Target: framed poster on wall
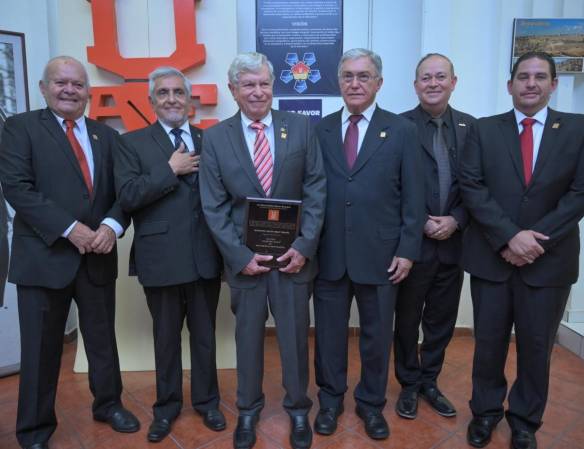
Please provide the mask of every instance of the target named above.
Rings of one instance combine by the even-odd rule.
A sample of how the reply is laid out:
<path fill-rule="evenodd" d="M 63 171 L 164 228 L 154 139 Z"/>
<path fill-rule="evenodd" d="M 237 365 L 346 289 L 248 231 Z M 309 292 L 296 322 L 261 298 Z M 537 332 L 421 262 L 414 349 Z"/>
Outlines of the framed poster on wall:
<path fill-rule="evenodd" d="M 12 221 L 14 212 L 4 199 L 1 188 L 0 189 L 0 339 L 2 343 L 0 353 L 0 376 L 18 371 L 20 364 L 20 346 L 16 292 L 15 286 L 6 282 L 8 271 L 10 255 L 10 243 L 12 235 Z M 10 116 L 18 113 L 27 111 L 29 107 L 24 34 L 15 32 L 0 30 L 0 143 L 5 120 Z"/>
<path fill-rule="evenodd" d="M 266 55 L 273 65 L 275 78 L 274 96 L 340 96 L 337 78 L 337 65 L 342 55 L 343 41 L 343 0 L 256 0 L 256 50 Z"/>
<path fill-rule="evenodd" d="M 514 19 L 513 45 L 511 63 L 511 68 L 519 56 L 528 51 L 543 51 L 549 53 L 554 59 L 558 73 L 584 73 L 583 67 L 584 57 L 584 18 L 572 19 L 519 19 Z"/>

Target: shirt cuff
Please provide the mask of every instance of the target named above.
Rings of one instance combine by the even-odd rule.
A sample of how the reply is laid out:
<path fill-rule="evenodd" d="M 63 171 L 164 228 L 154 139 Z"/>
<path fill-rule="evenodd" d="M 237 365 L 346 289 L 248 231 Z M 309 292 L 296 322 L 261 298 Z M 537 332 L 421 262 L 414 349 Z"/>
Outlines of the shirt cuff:
<path fill-rule="evenodd" d="M 60 235 L 64 238 L 68 238 L 68 236 L 71 232 L 74 227 L 78 222 L 77 220 L 75 221 Z"/>
<path fill-rule="evenodd" d="M 112 218 L 108 217 L 107 217 L 102 220 L 101 224 L 104 224 L 111 228 L 115 233 L 117 238 L 121 236 L 123 232 L 123 228 L 117 221 Z"/>

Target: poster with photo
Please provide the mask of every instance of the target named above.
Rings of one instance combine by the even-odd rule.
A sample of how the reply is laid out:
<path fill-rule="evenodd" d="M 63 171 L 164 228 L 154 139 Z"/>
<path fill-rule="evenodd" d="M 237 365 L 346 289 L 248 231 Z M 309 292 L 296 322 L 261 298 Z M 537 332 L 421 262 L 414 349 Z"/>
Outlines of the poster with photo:
<path fill-rule="evenodd" d="M 513 47 L 512 52 L 511 68 L 519 56 L 528 51 L 543 51 L 549 53 L 554 59 L 558 73 L 564 73 L 579 74 L 583 73 L 584 51 L 584 19 L 521 19 L 514 19 Z"/>
<path fill-rule="evenodd" d="M 340 96 L 337 78 L 337 65 L 342 55 L 343 18 L 342 0 L 256 0 L 256 50 L 266 55 L 273 65 L 275 78 L 274 96 Z"/>
<path fill-rule="evenodd" d="M 2 341 L 0 353 L 0 376 L 10 374 L 19 370 L 20 364 L 20 345 L 16 289 L 13 284 L 7 283 L 7 279 L 10 257 L 10 243 L 12 235 L 12 221 L 15 213 L 5 200 L 0 186 L 0 341 Z M 0 142 L 1 144 L 2 129 L 7 118 L 12 115 L 29 110 L 24 34 L 0 30 Z"/>

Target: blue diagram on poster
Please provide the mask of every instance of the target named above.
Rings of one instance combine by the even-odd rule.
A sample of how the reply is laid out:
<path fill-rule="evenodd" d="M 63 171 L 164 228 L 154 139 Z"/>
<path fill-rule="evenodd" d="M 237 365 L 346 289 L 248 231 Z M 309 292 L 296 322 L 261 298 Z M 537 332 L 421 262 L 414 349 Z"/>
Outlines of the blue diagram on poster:
<path fill-rule="evenodd" d="M 301 99 L 280 99 L 278 108 L 282 111 L 288 111 L 308 116 L 312 125 L 318 123 L 322 117 L 322 99 L 313 99 L 303 98 Z"/>
<path fill-rule="evenodd" d="M 340 96 L 337 75 L 337 66 L 342 54 L 342 0 L 256 0 L 256 50 L 265 54 L 274 66 L 274 96 Z"/>

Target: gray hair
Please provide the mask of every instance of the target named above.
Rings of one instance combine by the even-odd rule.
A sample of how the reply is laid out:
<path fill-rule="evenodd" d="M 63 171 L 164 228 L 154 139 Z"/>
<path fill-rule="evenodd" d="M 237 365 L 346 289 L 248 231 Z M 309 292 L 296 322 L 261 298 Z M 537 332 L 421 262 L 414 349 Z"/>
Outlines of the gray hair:
<path fill-rule="evenodd" d="M 376 70 L 378 78 L 382 78 L 382 60 L 378 54 L 370 50 L 362 48 L 355 48 L 347 51 L 343 54 L 339 62 L 338 67 L 338 77 L 341 78 L 341 69 L 344 62 L 348 60 L 354 60 L 363 57 L 368 57 L 373 64 Z"/>
<path fill-rule="evenodd" d="M 166 66 L 162 66 L 157 68 L 149 74 L 148 80 L 149 84 L 149 96 L 153 99 L 154 93 L 155 83 L 157 79 L 172 76 L 178 77 L 182 79 L 186 94 L 190 97 L 191 93 L 191 83 L 189 79 L 180 71 L 174 67 Z"/>
<path fill-rule="evenodd" d="M 61 55 L 52 58 L 48 61 L 44 68 L 41 81 L 45 85 L 49 83 L 49 73 L 51 66 L 58 62 L 67 62 L 71 63 L 72 62 L 78 64 L 82 68 L 86 82 L 88 88 L 89 86 L 89 78 L 86 70 L 84 66 L 80 61 L 73 57 L 65 55 Z"/>
<path fill-rule="evenodd" d="M 237 55 L 231 64 L 228 71 L 228 79 L 230 84 L 237 85 L 239 81 L 239 78 L 242 73 L 249 72 L 255 73 L 260 71 L 265 64 L 268 67 L 270 76 L 270 81 L 274 82 L 274 72 L 272 63 L 267 58 L 264 54 L 253 52 L 243 53 Z"/>
<path fill-rule="evenodd" d="M 415 73 L 415 79 L 417 79 L 419 74 L 419 69 L 422 63 L 428 59 L 432 57 L 438 57 L 442 58 L 448 62 L 450 68 L 450 72 L 452 79 L 455 76 L 453 63 L 452 62 L 448 57 L 442 54 L 438 53 L 428 53 L 420 59 L 420 60 L 416 66 Z"/>

